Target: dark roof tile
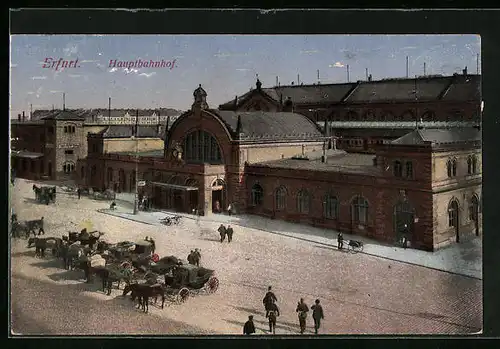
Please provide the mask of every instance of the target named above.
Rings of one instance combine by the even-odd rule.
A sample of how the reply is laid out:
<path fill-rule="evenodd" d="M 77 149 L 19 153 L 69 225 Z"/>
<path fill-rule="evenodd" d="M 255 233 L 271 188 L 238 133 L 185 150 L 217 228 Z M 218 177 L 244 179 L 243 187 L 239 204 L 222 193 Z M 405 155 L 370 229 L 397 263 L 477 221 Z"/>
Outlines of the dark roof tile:
<path fill-rule="evenodd" d="M 237 127 L 238 117 L 240 115 L 243 139 L 274 139 L 278 140 L 289 139 L 317 139 L 323 136 L 322 134 L 313 122 L 301 114 L 280 112 L 240 112 L 220 110 L 210 110 L 214 113 L 219 116 L 235 135 Z"/>
<path fill-rule="evenodd" d="M 481 131 L 475 128 L 457 128 L 455 129 L 427 129 L 415 130 L 391 142 L 392 144 L 407 145 L 418 145 L 431 143 L 435 144 L 454 143 L 460 143 L 480 141 L 481 139 Z"/>

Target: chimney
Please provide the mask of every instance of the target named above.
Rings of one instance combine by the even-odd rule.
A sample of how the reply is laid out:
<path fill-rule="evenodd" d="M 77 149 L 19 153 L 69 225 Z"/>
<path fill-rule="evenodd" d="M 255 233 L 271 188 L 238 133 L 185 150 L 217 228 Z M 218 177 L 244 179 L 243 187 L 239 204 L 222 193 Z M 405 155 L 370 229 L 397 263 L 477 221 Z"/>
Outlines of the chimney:
<path fill-rule="evenodd" d="M 238 115 L 236 130 L 237 137 L 239 140 L 239 134 L 242 132 L 242 128 L 241 115 Z"/>
<path fill-rule="evenodd" d="M 23 110 L 22 115 L 22 120 L 24 123 L 25 119 L 25 113 Z"/>
<path fill-rule="evenodd" d="M 22 118 L 21 120 L 21 115 L 19 112 L 18 117 L 18 121 L 21 122 Z"/>
<path fill-rule="evenodd" d="M 467 76 L 467 66 L 465 66 L 465 68 L 463 70 L 463 75 L 466 76 Z"/>

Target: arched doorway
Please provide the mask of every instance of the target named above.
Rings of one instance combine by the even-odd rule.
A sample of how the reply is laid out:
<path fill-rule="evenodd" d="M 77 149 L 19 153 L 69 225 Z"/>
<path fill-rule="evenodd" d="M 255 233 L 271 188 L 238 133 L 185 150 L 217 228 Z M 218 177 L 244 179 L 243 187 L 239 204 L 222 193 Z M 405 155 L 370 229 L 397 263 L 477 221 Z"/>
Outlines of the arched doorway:
<path fill-rule="evenodd" d="M 219 178 L 212 183 L 212 212 L 215 213 L 221 213 L 224 211 L 226 203 L 225 200 L 225 184 L 224 180 L 223 180 Z"/>
<path fill-rule="evenodd" d="M 199 208 L 199 199 L 198 201 L 199 195 L 198 190 L 188 190 L 188 207 L 190 214 L 194 210 L 200 209 Z M 189 187 L 194 187 L 198 188 L 199 184 L 197 180 L 192 178 L 188 178 L 190 179 L 187 179 L 185 185 Z"/>
<path fill-rule="evenodd" d="M 182 212 L 183 210 L 184 205 L 183 194 L 182 190 L 176 189 L 169 189 L 166 191 L 167 199 L 167 207 L 169 208 L 173 208 L 177 211 Z M 169 184 L 176 185 L 183 185 L 183 183 L 182 179 L 178 176 L 174 176 L 169 180 Z"/>
<path fill-rule="evenodd" d="M 460 242 L 459 221 L 460 223 L 459 216 L 459 204 L 457 199 L 452 199 L 449 204 L 448 207 L 448 220 L 449 228 L 453 229 L 456 236 L 456 243 Z"/>
<path fill-rule="evenodd" d="M 469 218 L 472 223 L 473 221 L 475 233 L 476 236 L 479 236 L 479 200 L 477 196 L 478 195 L 473 195 L 470 200 L 469 205 Z"/>
<path fill-rule="evenodd" d="M 394 225 L 396 241 L 398 242 L 402 242 L 404 237 L 410 243 L 413 241 L 415 212 L 413 208 L 407 200 L 400 200 L 394 207 Z"/>

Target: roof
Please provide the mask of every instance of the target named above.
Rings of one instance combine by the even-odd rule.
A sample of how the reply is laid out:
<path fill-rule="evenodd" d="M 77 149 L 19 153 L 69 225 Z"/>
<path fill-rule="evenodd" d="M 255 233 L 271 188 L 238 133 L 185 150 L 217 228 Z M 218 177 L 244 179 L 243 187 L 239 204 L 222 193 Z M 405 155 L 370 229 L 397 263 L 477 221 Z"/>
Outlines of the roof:
<path fill-rule="evenodd" d="M 447 91 L 446 90 L 442 97 L 443 100 L 458 101 L 477 101 L 481 100 L 481 76 L 477 75 L 469 75 L 465 76 L 461 75 L 457 75 Z"/>
<path fill-rule="evenodd" d="M 403 129 L 415 129 L 415 121 L 330 121 L 329 124 L 330 128 L 337 129 L 354 129 L 358 128 L 367 129 L 384 129 L 388 128 Z M 473 127 L 479 124 L 479 121 L 418 121 L 419 127 L 428 128 L 454 128 Z M 324 121 L 318 121 L 317 123 L 322 130 L 324 127 Z"/>
<path fill-rule="evenodd" d="M 42 118 L 44 120 L 84 120 L 84 117 L 83 117 L 72 111 L 68 110 L 65 110 L 61 111 L 55 111 L 52 113 Z"/>
<path fill-rule="evenodd" d="M 397 101 L 432 100 L 438 100 L 441 94 L 449 85 L 451 81 L 451 77 L 436 78 L 401 79 L 387 80 L 367 82 L 360 82 L 350 95 L 344 102 L 351 102 L 355 103 L 366 102 L 374 102 L 390 100 Z"/>
<path fill-rule="evenodd" d="M 240 112 L 220 110 L 210 110 L 214 113 L 219 116 L 235 135 L 237 131 L 238 119 L 240 115 L 242 139 L 278 140 L 291 139 L 307 139 L 314 140 L 315 138 L 322 137 L 322 135 L 315 123 L 301 114 L 284 112 L 264 112 L 260 111 L 250 112 Z"/>
<path fill-rule="evenodd" d="M 288 169 L 308 170 L 322 172 L 333 172 L 346 173 L 363 174 L 376 175 L 381 174 L 381 169 L 373 165 L 374 154 L 368 154 L 348 153 L 344 151 L 334 151 L 334 155 L 327 155 L 327 160 L 324 164 L 320 159 L 307 160 L 301 159 L 283 159 L 253 164 L 251 166 Z"/>
<path fill-rule="evenodd" d="M 12 119 L 10 120 L 11 124 L 20 125 L 43 125 L 44 123 L 44 121 L 42 120 L 34 120 L 20 121 L 16 119 Z"/>
<path fill-rule="evenodd" d="M 415 78 L 394 78 L 375 81 L 359 81 L 355 83 L 322 84 L 304 85 L 278 86 L 268 88 L 261 88 L 260 91 L 278 103 L 282 97 L 284 102 L 289 96 L 295 104 L 334 103 L 354 103 L 384 101 L 398 101 L 402 102 L 415 100 L 415 89 L 419 100 L 479 100 L 481 75 L 455 75 L 453 76 L 422 76 Z M 249 98 L 259 90 L 254 89 L 238 97 L 239 104 Z M 220 109 L 234 109 L 234 99 L 220 105 Z"/>
<path fill-rule="evenodd" d="M 33 159 L 39 158 L 44 156 L 44 154 L 42 153 L 33 152 L 25 151 L 11 151 L 11 156 L 16 157 L 26 158 Z"/>
<path fill-rule="evenodd" d="M 104 130 L 97 133 L 102 135 L 103 138 L 129 138 L 134 135 L 134 131 L 135 125 L 110 125 Z M 141 138 L 159 138 L 159 133 L 156 125 L 151 126 L 147 125 L 138 125 L 138 132 L 137 137 Z"/>
<path fill-rule="evenodd" d="M 460 143 L 480 141 L 481 139 L 481 131 L 474 128 L 459 128 L 455 129 L 423 129 L 415 130 L 391 142 L 391 144 L 402 145 L 412 145 L 435 144 L 439 144 Z"/>

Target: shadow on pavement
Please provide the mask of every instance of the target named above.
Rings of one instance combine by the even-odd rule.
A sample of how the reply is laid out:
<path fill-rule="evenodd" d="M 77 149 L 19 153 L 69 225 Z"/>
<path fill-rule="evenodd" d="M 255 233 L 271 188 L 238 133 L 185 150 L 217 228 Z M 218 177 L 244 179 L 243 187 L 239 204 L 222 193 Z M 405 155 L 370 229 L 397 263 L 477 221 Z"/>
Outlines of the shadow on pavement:
<path fill-rule="evenodd" d="M 64 266 L 62 260 L 54 258 L 48 259 L 47 258 L 46 260 L 47 256 L 43 259 L 37 259 L 37 262 L 31 263 L 29 265 L 34 266 L 40 268 L 61 268 Z M 51 257 L 53 256 L 48 256 Z"/>

